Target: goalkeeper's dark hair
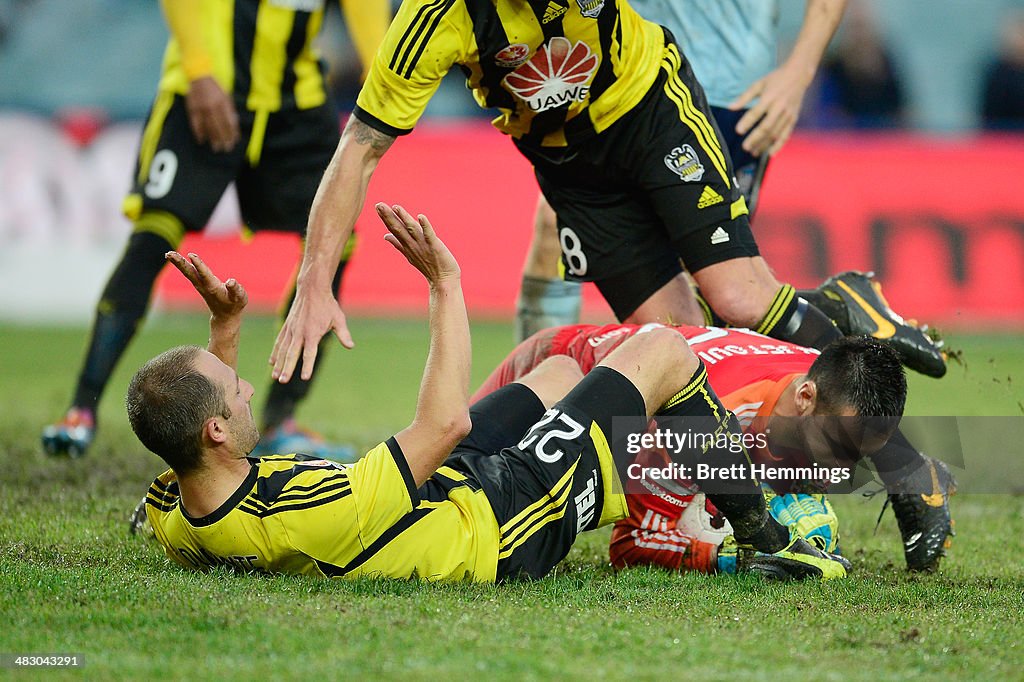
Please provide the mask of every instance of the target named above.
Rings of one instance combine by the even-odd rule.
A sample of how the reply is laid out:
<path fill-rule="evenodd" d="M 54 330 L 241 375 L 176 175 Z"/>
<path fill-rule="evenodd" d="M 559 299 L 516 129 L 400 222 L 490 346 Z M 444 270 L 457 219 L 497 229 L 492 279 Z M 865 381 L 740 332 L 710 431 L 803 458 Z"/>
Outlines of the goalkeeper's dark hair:
<path fill-rule="evenodd" d="M 195 368 L 195 360 L 202 350 L 199 346 L 179 346 L 163 353 L 147 362 L 132 378 L 126 394 L 126 407 L 131 427 L 143 445 L 163 459 L 176 474 L 181 475 L 195 470 L 200 463 L 203 426 L 208 418 L 221 415 L 230 418 L 230 412 L 222 391 Z"/>
<path fill-rule="evenodd" d="M 828 344 L 806 374 L 815 383 L 817 390 L 816 414 L 837 414 L 848 407 L 854 409 L 859 416 L 898 419 L 902 416 L 906 402 L 907 382 L 901 361 L 895 349 L 869 336 L 851 336 L 842 338 Z"/>

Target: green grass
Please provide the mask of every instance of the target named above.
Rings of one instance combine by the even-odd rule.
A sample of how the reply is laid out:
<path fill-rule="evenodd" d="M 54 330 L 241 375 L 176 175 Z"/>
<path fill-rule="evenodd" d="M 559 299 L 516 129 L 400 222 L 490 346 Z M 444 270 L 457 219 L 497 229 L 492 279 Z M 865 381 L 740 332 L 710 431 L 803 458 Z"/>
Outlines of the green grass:
<path fill-rule="evenodd" d="M 103 678 L 381 677 L 546 679 L 599 678 L 774 679 L 786 674 L 828 679 L 1018 678 L 1024 661 L 1024 567 L 1024 497 L 1005 495 L 963 495 L 953 498 L 958 537 L 940 575 L 907 575 L 892 514 L 872 533 L 880 499 L 836 498 L 846 549 L 857 567 L 850 579 L 828 584 L 770 584 L 753 577 L 682 576 L 654 570 L 611 571 L 606 564 L 607 530 L 586 535 L 552 576 L 534 583 L 499 586 L 437 585 L 391 581 L 321 581 L 301 578 L 240 576 L 224 571 L 192 575 L 169 565 L 155 546 L 126 535 L 126 517 L 162 464 L 134 441 L 120 403 L 131 371 L 150 356 L 172 344 L 205 340 L 207 323 L 201 317 L 163 316 L 145 328 L 116 374 L 100 411 L 102 430 L 88 457 L 75 461 L 48 459 L 39 452 L 38 429 L 64 409 L 85 341 L 82 329 L 0 327 L 5 349 L 0 359 L 0 615 L 0 654 L 75 652 L 85 656 L 85 668 L 62 674 Z M 427 341 L 423 322 L 354 320 L 355 352 L 333 349 L 301 419 L 330 437 L 369 447 L 405 425 L 411 417 Z M 940 381 L 911 376 L 910 414 L 1021 415 L 1022 391 L 1012 378 L 1024 376 L 1024 345 L 1019 337 L 957 337 L 967 362 Z M 274 321 L 254 318 L 246 322 L 241 371 L 262 393 Z M 508 325 L 481 324 L 474 326 L 474 383 L 478 383 L 511 346 Z M 1019 458 L 1021 443 L 1003 444 Z"/>

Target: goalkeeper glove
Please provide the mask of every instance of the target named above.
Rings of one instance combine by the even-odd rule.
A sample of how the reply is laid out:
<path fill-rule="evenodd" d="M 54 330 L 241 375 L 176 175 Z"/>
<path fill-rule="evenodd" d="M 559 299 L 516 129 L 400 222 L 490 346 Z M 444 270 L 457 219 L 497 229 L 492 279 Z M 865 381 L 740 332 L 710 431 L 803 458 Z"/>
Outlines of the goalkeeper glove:
<path fill-rule="evenodd" d="M 800 493 L 779 496 L 769 489 L 764 487 L 766 502 L 773 517 L 778 521 L 822 551 L 836 553 L 839 539 L 838 528 L 838 520 L 831 505 L 824 495 L 818 494 L 813 495 Z"/>

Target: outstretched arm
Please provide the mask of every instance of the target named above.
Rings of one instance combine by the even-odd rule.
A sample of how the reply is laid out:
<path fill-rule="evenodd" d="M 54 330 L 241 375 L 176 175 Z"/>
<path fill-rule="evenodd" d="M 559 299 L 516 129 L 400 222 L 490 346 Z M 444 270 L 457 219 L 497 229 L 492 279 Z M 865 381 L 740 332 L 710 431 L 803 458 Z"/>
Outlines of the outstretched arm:
<path fill-rule="evenodd" d="M 247 305 L 248 299 L 245 289 L 233 277 L 223 283 L 200 258 L 197 254 L 189 253 L 187 259 L 179 253 L 172 251 L 165 254 L 165 258 L 169 261 L 190 281 L 206 303 L 211 313 L 210 328 L 210 337 L 207 350 L 231 368 L 236 369 L 243 309 Z"/>
<path fill-rule="evenodd" d="M 812 82 L 825 50 L 841 20 L 848 0 L 807 0 L 803 24 L 791 53 L 781 66 L 757 81 L 728 106 L 735 111 L 749 106 L 753 100 L 759 100 L 739 119 L 735 132 L 746 136 L 742 147 L 757 157 L 764 153 L 772 155 L 779 151 L 795 128 L 806 92 Z"/>
<path fill-rule="evenodd" d="M 282 383 L 289 382 L 300 355 L 303 361 L 302 380 L 310 380 L 317 355 L 318 344 L 326 333 L 333 331 L 344 347 L 352 348 L 354 344 L 348 331 L 345 316 L 332 291 L 331 282 L 339 262 L 343 246 L 351 234 L 356 220 L 365 201 L 367 187 L 378 162 L 395 139 L 368 126 L 353 115 L 346 126 L 336 151 L 322 179 L 313 203 L 308 223 L 307 240 L 297 282 L 296 295 L 283 326 L 277 337 L 269 361 L 273 366 L 272 377 Z"/>
<path fill-rule="evenodd" d="M 417 486 L 421 485 L 443 462 L 457 444 L 466 436 L 471 426 L 468 409 L 469 379 L 471 360 L 470 332 L 461 284 L 460 268 L 449 250 L 436 235 L 428 219 L 422 214 L 414 218 L 400 206 L 391 207 L 379 202 L 375 209 L 389 232 L 384 238 L 403 254 L 426 278 L 430 287 L 429 323 L 430 327 L 430 347 L 419 392 L 415 418 L 408 427 L 396 435 Z"/>

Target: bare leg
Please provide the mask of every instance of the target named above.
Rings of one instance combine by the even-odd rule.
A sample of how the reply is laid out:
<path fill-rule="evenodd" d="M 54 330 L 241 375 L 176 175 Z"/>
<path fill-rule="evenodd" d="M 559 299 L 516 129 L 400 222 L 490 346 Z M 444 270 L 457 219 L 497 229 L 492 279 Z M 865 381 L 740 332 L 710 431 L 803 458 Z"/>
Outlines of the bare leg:
<path fill-rule="evenodd" d="M 700 270 L 693 275 L 708 303 L 720 316 L 734 326 L 753 328 L 763 319 L 774 297 L 782 285 L 770 271 L 761 257 L 733 259 L 714 264 Z"/>
<path fill-rule="evenodd" d="M 730 324 L 751 328 L 760 333 L 804 346 L 821 349 L 842 335 L 829 318 L 817 308 L 798 296 L 792 286 L 780 284 L 762 257 L 732 259 L 714 264 L 694 273 L 694 277 L 711 307 Z"/>
<path fill-rule="evenodd" d="M 561 250 L 558 239 L 556 214 L 541 195 L 538 202 L 533 236 L 525 262 L 516 315 L 516 342 L 522 341 L 543 328 L 573 324 L 579 321 L 581 288 L 579 283 L 563 280 L 560 271 Z"/>
<path fill-rule="evenodd" d="M 706 371 L 681 334 L 671 329 L 655 329 L 648 333 L 631 337 L 601 362 L 588 379 L 598 374 L 602 369 L 613 370 L 630 381 L 643 397 L 648 416 L 655 414 L 674 419 L 659 419 L 659 429 L 690 429 L 695 426 L 702 432 L 708 434 L 723 432 L 739 435 L 740 427 L 734 416 L 724 408 L 708 382 Z M 778 552 L 790 544 L 789 532 L 769 515 L 757 482 L 751 477 L 745 477 L 731 485 L 728 493 L 706 490 L 707 497 L 726 515 L 734 529 L 737 541 L 768 553 Z M 750 462 L 746 452 L 741 446 L 738 450 L 716 442 L 705 447 L 681 448 L 679 452 L 669 452 L 671 459 L 692 467 L 696 461 L 705 461 L 717 467 L 731 468 L 738 465 L 744 471 Z"/>
<path fill-rule="evenodd" d="M 648 416 L 655 414 L 682 387 L 686 384 L 700 365 L 700 361 L 692 351 L 682 335 L 673 330 L 665 329 L 654 329 L 650 333 L 633 336 L 624 342 L 604 359 L 599 365 L 613 369 L 628 379 L 643 396 Z"/>
<path fill-rule="evenodd" d="M 557 234 L 557 216 L 542 194 L 538 200 L 535 216 L 534 230 L 532 239 L 522 273 L 526 276 L 547 279 L 560 279 L 559 264 L 561 252 Z"/>
<path fill-rule="evenodd" d="M 696 300 L 685 273 L 680 273 L 645 301 L 629 316 L 622 322 L 634 324 L 659 323 L 669 325 L 687 324 L 692 325 L 703 325 L 705 321 L 704 311 Z"/>
<path fill-rule="evenodd" d="M 527 374 L 514 382 L 525 385 L 533 391 L 543 403 L 545 408 L 549 408 L 562 398 L 584 377 L 575 359 L 568 356 L 560 355 L 548 358 Z"/>

